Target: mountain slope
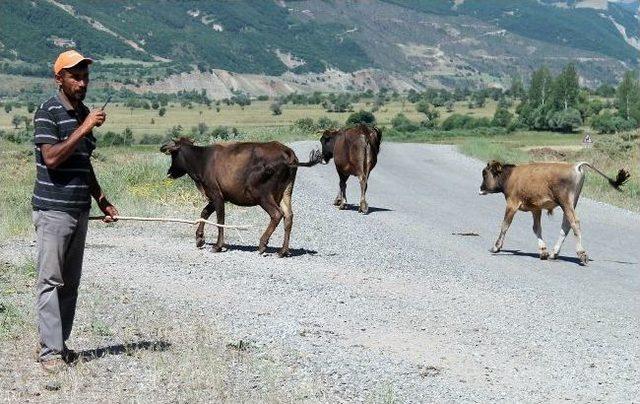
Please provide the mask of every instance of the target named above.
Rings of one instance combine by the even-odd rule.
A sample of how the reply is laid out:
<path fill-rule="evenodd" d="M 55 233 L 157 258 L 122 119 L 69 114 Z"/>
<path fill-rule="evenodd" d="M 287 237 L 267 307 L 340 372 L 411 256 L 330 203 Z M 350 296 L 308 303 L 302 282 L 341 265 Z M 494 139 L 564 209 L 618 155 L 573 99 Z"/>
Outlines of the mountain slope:
<path fill-rule="evenodd" d="M 640 53 L 640 17 L 637 0 L 609 2 L 602 0 L 370 0 L 354 2 L 343 0 L 264 1 L 238 0 L 230 2 L 125 0 L 117 2 L 73 0 L 34 0 L 15 2 L 0 2 L 0 72 L 48 75 L 53 58 L 62 48 L 75 47 L 99 60 L 102 72 L 127 77 L 128 82 L 142 84 L 196 68 L 204 73 L 214 69 L 274 78 L 289 73 L 292 83 L 313 75 L 319 81 L 336 78 L 332 71 L 350 72 L 376 71 L 367 77 L 395 77 L 408 86 L 469 84 L 474 85 L 500 82 L 514 74 L 526 74 L 543 64 L 555 70 L 574 60 L 586 85 L 616 80 L 626 68 L 637 67 Z"/>

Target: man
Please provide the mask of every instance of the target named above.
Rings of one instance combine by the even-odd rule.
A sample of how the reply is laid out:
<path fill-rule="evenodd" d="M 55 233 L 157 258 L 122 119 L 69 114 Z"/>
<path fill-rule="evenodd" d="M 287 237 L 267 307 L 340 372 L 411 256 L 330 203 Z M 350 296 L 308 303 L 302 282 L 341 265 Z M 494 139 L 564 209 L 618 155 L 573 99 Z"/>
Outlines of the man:
<path fill-rule="evenodd" d="M 93 62 L 73 49 L 59 54 L 53 69 L 58 90 L 57 94 L 42 104 L 35 113 L 34 123 L 35 133 L 35 153 L 37 174 L 32 201 L 34 222 L 37 235 L 37 264 L 38 268 L 37 295 L 37 316 L 39 336 L 38 358 L 44 370 L 54 372 L 64 369 L 74 359 L 74 353 L 68 349 L 65 342 L 70 336 L 75 313 L 77 294 L 81 273 L 91 198 L 95 199 L 105 216 L 105 222 L 112 222 L 119 211 L 107 200 L 98 183 L 89 158 L 96 145 L 92 129 L 105 123 L 106 115 L 102 110 L 90 111 L 82 102 L 85 97 L 89 82 L 89 65 Z"/>

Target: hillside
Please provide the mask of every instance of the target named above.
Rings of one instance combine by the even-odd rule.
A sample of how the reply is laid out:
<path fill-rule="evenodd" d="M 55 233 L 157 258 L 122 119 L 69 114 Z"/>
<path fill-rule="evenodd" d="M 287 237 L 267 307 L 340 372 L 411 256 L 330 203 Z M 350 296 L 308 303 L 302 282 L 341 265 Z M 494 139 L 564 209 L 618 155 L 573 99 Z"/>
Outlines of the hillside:
<path fill-rule="evenodd" d="M 411 0 L 323 1 L 259 1 L 241 0 L 230 2 L 172 1 L 135 1 L 107 2 L 72 0 L 35 0 L 15 2 L 0 2 L 0 73 L 48 77 L 52 60 L 61 49 L 75 47 L 99 60 L 96 78 L 146 90 L 173 91 L 177 89 L 202 88 L 221 94 L 237 90 L 257 93 L 390 87 L 399 89 L 423 87 L 427 85 L 499 85 L 515 74 L 526 75 L 534 68 L 544 64 L 557 71 L 569 61 L 576 61 L 584 85 L 616 81 L 625 69 L 637 67 L 640 53 L 640 16 L 637 1 L 478 0 L 434 1 Z"/>

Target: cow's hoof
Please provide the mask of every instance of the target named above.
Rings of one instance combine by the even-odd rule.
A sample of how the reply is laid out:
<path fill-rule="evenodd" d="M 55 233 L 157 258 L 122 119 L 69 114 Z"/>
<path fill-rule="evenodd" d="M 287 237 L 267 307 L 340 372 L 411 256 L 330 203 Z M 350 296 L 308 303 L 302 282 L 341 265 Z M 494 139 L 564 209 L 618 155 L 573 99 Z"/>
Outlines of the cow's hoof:
<path fill-rule="evenodd" d="M 336 198 L 333 203 L 334 206 L 339 206 L 343 204 L 343 202 L 341 198 Z"/>
<path fill-rule="evenodd" d="M 196 237 L 196 246 L 197 248 L 201 248 L 205 243 L 205 241 L 204 237 Z"/>
<path fill-rule="evenodd" d="M 265 253 L 267 249 L 266 245 L 262 245 L 258 247 L 258 252 L 260 255 L 265 254 Z"/>
<path fill-rule="evenodd" d="M 558 258 L 558 254 L 557 252 L 554 252 L 550 253 L 548 258 L 551 260 L 556 260 Z"/>
<path fill-rule="evenodd" d="M 496 253 L 500 252 L 500 248 L 498 248 L 494 246 L 495 247 L 493 247 L 489 250 L 490 252 L 495 254 Z"/>
<path fill-rule="evenodd" d="M 342 204 L 338 205 L 338 209 L 341 210 L 345 210 L 346 208 L 346 203 L 342 202 L 344 203 L 340 203 Z"/>
<path fill-rule="evenodd" d="M 359 208 L 359 212 L 366 215 L 369 211 L 369 208 L 367 204 L 365 203 L 361 203 Z"/>
<path fill-rule="evenodd" d="M 225 251 L 223 247 L 221 246 L 214 245 L 212 248 L 212 252 L 217 253 L 223 252 Z"/>
<path fill-rule="evenodd" d="M 587 254 L 586 251 L 582 251 L 577 253 L 580 261 L 580 265 L 585 266 L 589 265 L 588 264 L 589 259 Z"/>
<path fill-rule="evenodd" d="M 283 258 L 290 257 L 291 255 L 289 249 L 281 249 L 278 253 L 278 257 Z"/>
<path fill-rule="evenodd" d="M 550 256 L 550 255 L 547 250 L 543 250 L 540 252 L 540 256 L 539 256 L 541 260 L 547 260 Z"/>

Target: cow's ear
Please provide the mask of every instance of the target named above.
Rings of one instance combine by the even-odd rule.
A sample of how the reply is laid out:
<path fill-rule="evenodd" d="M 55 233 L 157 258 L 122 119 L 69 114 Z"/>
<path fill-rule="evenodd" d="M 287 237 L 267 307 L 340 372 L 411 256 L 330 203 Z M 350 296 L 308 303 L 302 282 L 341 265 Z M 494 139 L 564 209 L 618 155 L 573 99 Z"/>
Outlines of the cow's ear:
<path fill-rule="evenodd" d="M 494 160 L 488 163 L 488 167 L 492 173 L 496 175 L 500 174 L 503 170 L 503 166 L 502 165 L 499 161 Z"/>
<path fill-rule="evenodd" d="M 160 151 L 165 154 L 169 155 L 174 152 L 178 150 L 180 147 L 180 145 L 175 143 L 175 141 L 171 140 L 170 140 L 161 146 Z"/>

